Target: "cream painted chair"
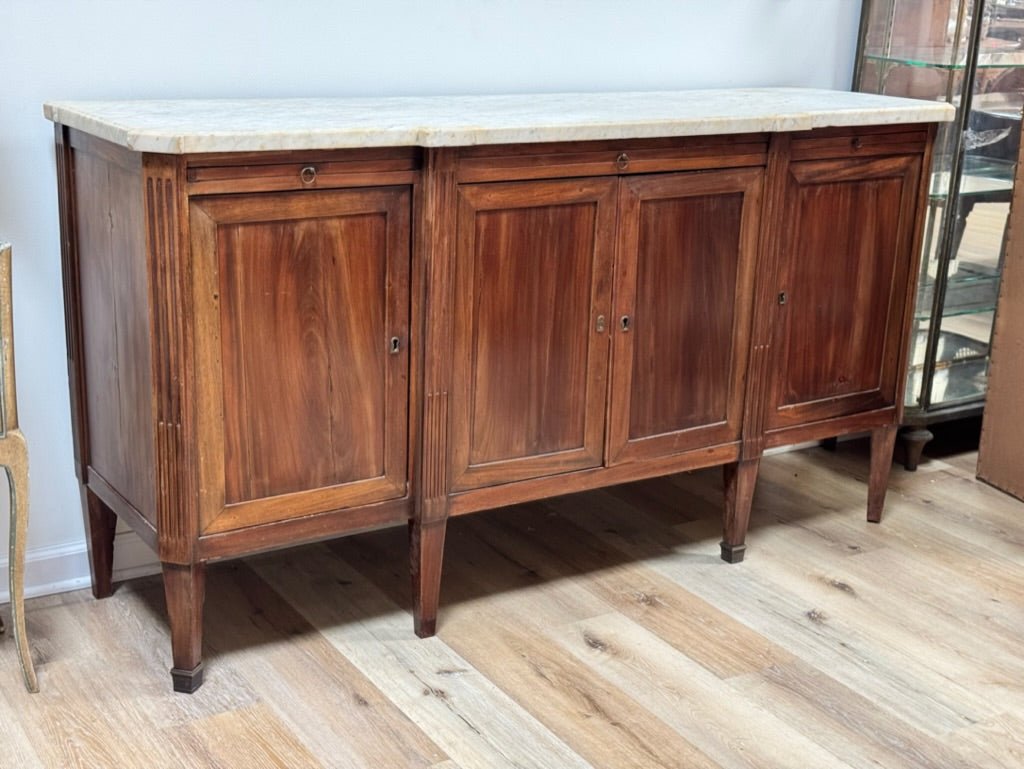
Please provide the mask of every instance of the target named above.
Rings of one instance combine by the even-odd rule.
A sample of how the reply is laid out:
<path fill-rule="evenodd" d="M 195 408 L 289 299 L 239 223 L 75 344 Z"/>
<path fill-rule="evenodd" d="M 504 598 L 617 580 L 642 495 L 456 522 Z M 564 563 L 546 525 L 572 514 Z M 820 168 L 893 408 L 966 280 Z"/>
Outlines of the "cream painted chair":
<path fill-rule="evenodd" d="M 27 640 L 24 615 L 24 576 L 25 544 L 28 522 L 28 457 L 26 440 L 18 428 L 17 405 L 15 383 L 11 269 L 11 246 L 0 241 L 0 347 L 0 454 L 0 465 L 6 470 L 10 495 L 10 517 L 9 578 L 13 631 L 26 687 L 31 692 L 38 692 L 38 684 Z M 0 619 L 0 632 L 4 627 Z"/>

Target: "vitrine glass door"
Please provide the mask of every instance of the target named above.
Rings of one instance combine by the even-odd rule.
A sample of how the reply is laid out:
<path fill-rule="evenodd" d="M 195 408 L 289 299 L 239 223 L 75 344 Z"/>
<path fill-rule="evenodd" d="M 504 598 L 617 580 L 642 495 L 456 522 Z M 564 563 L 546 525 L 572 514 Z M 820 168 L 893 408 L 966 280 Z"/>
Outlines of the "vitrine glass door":
<path fill-rule="evenodd" d="M 1024 92 L 1024 0 L 864 0 L 854 82 L 854 90 L 949 102 L 957 108 L 956 120 L 941 127 L 935 149 L 906 392 L 906 423 L 915 426 L 982 412 L 987 383 L 989 348 L 1003 260 L 1006 227 L 1018 153 Z M 923 442 L 908 449 L 908 468 L 916 465 Z M 917 440 L 931 437 L 919 430 Z"/>

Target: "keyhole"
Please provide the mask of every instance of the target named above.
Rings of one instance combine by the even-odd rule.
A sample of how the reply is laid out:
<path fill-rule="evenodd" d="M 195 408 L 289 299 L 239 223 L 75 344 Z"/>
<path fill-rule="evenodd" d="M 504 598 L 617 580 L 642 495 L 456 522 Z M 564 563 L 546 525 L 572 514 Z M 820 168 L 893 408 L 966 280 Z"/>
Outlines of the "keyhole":
<path fill-rule="evenodd" d="M 400 350 L 400 338 L 396 336 L 391 338 L 389 350 L 390 354 L 397 354 Z"/>
<path fill-rule="evenodd" d="M 631 327 L 631 320 L 630 316 L 626 315 L 621 317 L 620 324 L 622 332 L 629 332 Z"/>

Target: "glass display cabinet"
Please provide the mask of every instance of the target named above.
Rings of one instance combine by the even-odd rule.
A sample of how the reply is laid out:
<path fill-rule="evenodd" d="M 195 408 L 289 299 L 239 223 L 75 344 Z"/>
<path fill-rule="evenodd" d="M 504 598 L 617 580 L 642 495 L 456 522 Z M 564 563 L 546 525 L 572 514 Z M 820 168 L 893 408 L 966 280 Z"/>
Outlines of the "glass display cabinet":
<path fill-rule="evenodd" d="M 925 443 L 933 437 L 927 427 L 934 422 L 981 414 L 986 393 L 990 343 L 1003 260 L 1006 227 L 1020 139 L 1022 104 L 1024 100 L 1024 0 L 863 0 L 853 88 L 859 91 L 945 101 L 957 107 L 956 120 L 941 126 L 936 140 L 907 384 L 903 436 L 907 469 L 915 469 Z"/>

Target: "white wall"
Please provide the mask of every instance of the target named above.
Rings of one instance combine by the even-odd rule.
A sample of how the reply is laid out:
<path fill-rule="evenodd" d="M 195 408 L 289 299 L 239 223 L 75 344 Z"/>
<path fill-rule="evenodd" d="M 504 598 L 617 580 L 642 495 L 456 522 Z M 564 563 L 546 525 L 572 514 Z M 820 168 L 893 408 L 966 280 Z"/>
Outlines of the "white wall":
<path fill-rule="evenodd" d="M 30 595 L 82 586 L 88 581 L 79 493 L 73 469 L 66 369 L 52 126 L 42 118 L 41 102 L 51 99 L 478 93 L 631 90 L 770 85 L 848 88 L 860 7 L 859 0 L 376 0 L 0 0 L 0 237 L 14 243 L 16 353 L 21 426 L 29 441 L 31 476 L 28 591 Z M 120 536 L 117 566 L 122 576 L 155 567 L 155 559 L 133 535 Z M 6 579 L 0 579 L 0 601 L 6 601 Z"/>

